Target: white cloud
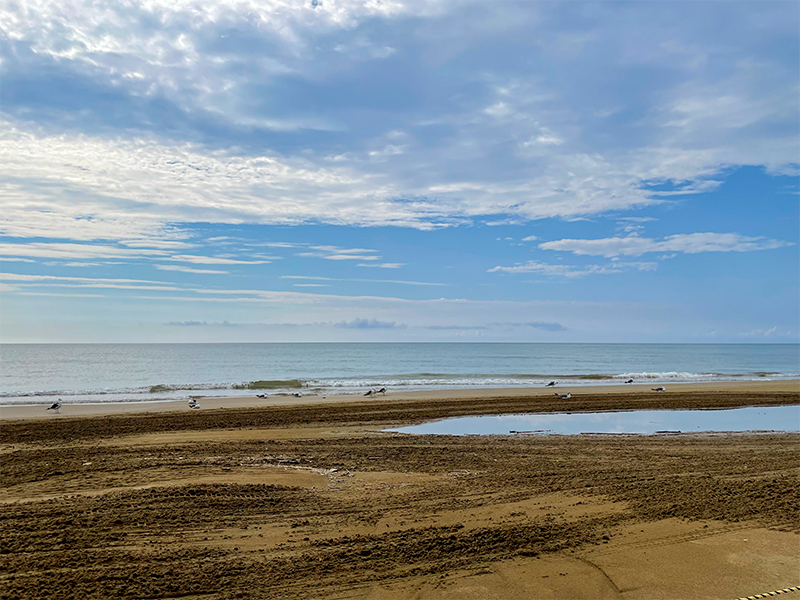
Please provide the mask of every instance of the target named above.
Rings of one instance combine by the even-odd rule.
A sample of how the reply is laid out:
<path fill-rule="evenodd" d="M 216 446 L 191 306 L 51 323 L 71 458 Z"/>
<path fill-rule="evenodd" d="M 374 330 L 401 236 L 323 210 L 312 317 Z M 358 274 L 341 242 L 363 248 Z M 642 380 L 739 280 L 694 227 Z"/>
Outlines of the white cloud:
<path fill-rule="evenodd" d="M 367 279 L 357 278 L 337 278 L 318 276 L 290 275 L 285 275 L 280 277 L 283 279 L 296 279 L 303 280 L 326 281 L 360 282 L 363 283 L 383 283 L 398 284 L 418 286 L 442 286 L 442 283 L 423 282 L 400 280 Z"/>
<path fill-rule="evenodd" d="M 322 258 L 328 260 L 340 261 L 349 260 L 377 261 L 381 259 L 381 255 L 375 255 L 376 250 L 361 248 L 345 248 L 329 245 L 318 245 L 309 247 L 316 252 L 299 252 L 296 256 L 316 258 Z"/>
<path fill-rule="evenodd" d="M 361 255 L 341 254 L 335 254 L 326 256 L 322 258 L 329 260 L 334 260 L 338 261 L 345 260 L 378 260 L 382 257 L 378 256 Z"/>
<path fill-rule="evenodd" d="M 187 262 L 197 264 L 241 265 L 248 265 L 269 264 L 271 260 L 242 260 L 223 257 L 212 257 L 193 255 L 173 255 L 166 258 L 166 259 L 180 262 Z"/>
<path fill-rule="evenodd" d="M 705 252 L 745 252 L 780 248 L 793 245 L 794 243 L 760 237 L 749 237 L 734 233 L 707 233 L 679 234 L 668 236 L 660 240 L 632 235 L 625 237 L 616 237 L 600 239 L 565 239 L 538 244 L 540 249 L 565 251 L 580 255 L 586 255 L 610 257 L 623 256 L 636 256 L 653 252 L 680 252 L 690 254 Z"/>
<path fill-rule="evenodd" d="M 86 244 L 47 242 L 30 242 L 28 243 L 0 243 L 0 255 L 12 257 L 24 256 L 31 257 L 69 260 L 100 259 L 139 260 L 143 259 L 152 260 L 184 262 L 198 264 L 242 265 L 254 265 L 269 264 L 271 260 L 246 260 L 223 257 L 192 255 L 174 255 L 167 251 L 158 249 L 118 247 L 100 244 Z M 22 260 L 14 257 L 6 260 Z"/>
<path fill-rule="evenodd" d="M 169 250 L 175 250 L 192 248 L 197 246 L 197 244 L 187 242 L 170 240 L 156 239 L 148 239 L 126 240 L 124 239 L 119 241 L 120 244 L 133 248 L 155 248 Z M 219 240 L 209 239 L 205 242 L 213 242 Z"/>
<path fill-rule="evenodd" d="M 84 268 L 89 267 L 102 266 L 108 263 L 90 262 L 56 262 L 51 261 L 43 263 L 47 266 L 63 267 L 78 268 Z"/>
<path fill-rule="evenodd" d="M 248 80 L 247 70 L 240 68 L 249 56 L 232 51 L 225 41 L 230 31 L 245 32 L 254 38 L 263 37 L 281 49 L 248 61 L 249 70 L 256 70 L 263 81 L 294 72 L 304 56 L 313 50 L 315 37 L 353 29 L 366 19 L 378 18 L 389 19 L 404 14 L 424 14 L 436 11 L 435 7 L 413 2 L 340 0 L 311 3 L 306 0 L 266 0 L 259 2 L 244 0 L 156 0 L 143 3 L 122 4 L 108 0 L 68 0 L 63 3 L 33 0 L 25 3 L 4 5 L 0 11 L 0 26 L 7 38 L 40 56 L 62 63 L 68 63 L 95 78 L 101 78 L 138 96 L 164 96 L 186 111 L 204 110 L 240 125 L 264 127 L 280 131 L 314 128 L 325 129 L 331 125 L 319 119 L 255 115 L 241 109 L 240 103 L 231 100 Z M 394 52 L 392 47 L 363 40 L 352 45 L 348 56 L 363 59 L 382 59 Z"/>
<path fill-rule="evenodd" d="M 177 265 L 154 265 L 156 269 L 167 271 L 173 271 L 189 273 L 200 274 L 227 274 L 227 271 L 204 269 L 196 269 L 188 267 Z"/>
<path fill-rule="evenodd" d="M 774 337 L 778 332 L 778 326 L 774 326 L 770 328 L 757 328 L 742 334 L 743 337 Z"/>
<path fill-rule="evenodd" d="M 384 329 L 405 328 L 406 324 L 398 324 L 394 321 L 389 322 L 385 321 L 381 321 L 374 319 L 369 319 L 357 318 L 350 321 L 343 321 L 335 323 L 334 326 L 336 327 L 352 329 Z"/>
<path fill-rule="evenodd" d="M 550 134 L 541 134 L 526 141 L 521 144 L 524 148 L 532 146 L 540 145 L 544 146 L 551 145 L 560 145 L 564 143 L 564 140 L 554 135 Z"/>
<path fill-rule="evenodd" d="M 487 272 L 530 273 L 537 273 L 548 276 L 562 277 L 570 279 L 584 277 L 588 275 L 601 275 L 622 273 L 627 267 L 641 271 L 651 271 L 657 268 L 656 263 L 637 262 L 633 263 L 612 263 L 608 265 L 587 265 L 579 266 L 545 263 L 538 261 L 528 261 L 528 262 L 511 266 L 498 266 L 491 268 Z"/>
<path fill-rule="evenodd" d="M 362 264 L 358 264 L 355 266 L 359 267 L 380 268 L 395 269 L 403 267 L 407 263 L 389 263 L 371 264 L 366 263 Z"/>
<path fill-rule="evenodd" d="M 34 0 L 0 7 L 0 25 L 15 49 L 29 49 L 36 60 L 51 60 L 71 76 L 85 77 L 132 99 L 164 99 L 184 114 L 226 124 L 230 137 L 208 145 L 178 142 L 132 128 L 115 135 L 100 127 L 77 135 L 82 120 L 54 119 L 64 131 L 27 124 L 24 107 L 0 127 L 0 159 L 3 165 L 1 234 L 19 237 L 110 242 L 116 240 L 131 248 L 177 251 L 193 245 L 175 223 L 391 225 L 429 229 L 471 222 L 476 217 L 495 215 L 489 226 L 546 218 L 572 219 L 666 202 L 671 195 L 696 194 L 719 186 L 720 173 L 734 165 L 763 165 L 774 174 L 797 168 L 796 61 L 760 54 L 777 29 L 788 35 L 782 7 L 760 10 L 758 25 L 751 14 L 730 14 L 730 30 L 749 35 L 734 46 L 704 25 L 715 20 L 715 10 L 697 9 L 697 30 L 683 26 L 685 16 L 662 7 L 603 7 L 575 20 L 572 3 L 492 9 L 445 2 L 336 0 L 312 4 L 299 0 L 234 0 L 131 3 Z M 384 128 L 360 129 L 350 110 L 331 105 L 324 111 L 267 110 L 242 89 L 255 84 L 268 86 L 279 76 L 309 85 L 368 84 L 356 67 L 365 60 L 408 59 L 402 41 L 424 49 L 425 63 L 403 62 L 409 73 L 424 74 L 465 52 L 478 52 L 489 35 L 516 44 L 521 30 L 540 57 L 543 66 L 507 75 L 508 70 L 487 68 L 447 86 L 469 85 L 474 94 L 446 94 L 448 100 L 394 109 Z M 588 76 L 597 65 L 615 75 L 669 70 L 671 75 L 633 94 L 624 88 L 605 90 L 596 98 L 548 76 L 553 63 Z M 342 142 L 252 152 L 236 135 L 255 126 L 296 133 L 318 128 L 336 132 Z M 405 19 L 381 23 L 389 39 L 369 39 L 365 20 L 418 16 L 411 31 Z M 275 46 L 255 54 L 223 37 L 233 32 L 253 35 L 245 39 Z M 608 124 L 608 116 L 635 113 L 636 121 Z M 353 253 L 329 251 L 328 260 L 355 260 Z M 432 86 L 429 100 L 441 97 L 444 89 Z M 669 191 L 653 191 L 652 183 L 671 184 Z M 23 61 L 28 52 L 12 53 L 8 60 Z M 433 125 L 447 131 L 430 135 Z M 363 264 L 380 259 L 363 256 Z"/>
<path fill-rule="evenodd" d="M 119 248 L 105 245 L 62 243 L 27 242 L 29 243 L 0 243 L 0 255 L 11 256 L 25 256 L 41 258 L 69 259 L 119 259 L 152 258 L 162 259 L 169 254 L 160 250 Z"/>
<path fill-rule="evenodd" d="M 383 149 L 370 151 L 369 154 L 370 158 L 377 160 L 384 159 L 389 157 L 403 154 L 405 150 L 405 146 L 399 146 L 389 144 L 391 145 L 386 145 Z"/>
<path fill-rule="evenodd" d="M 86 287 L 112 289 L 133 289 L 159 291 L 186 291 L 186 288 L 179 287 L 161 282 L 156 281 L 118 278 L 94 278 L 20 274 L 6 273 L 0 273 L 0 280 L 17 282 L 16 286 L 51 286 L 74 287 Z"/>

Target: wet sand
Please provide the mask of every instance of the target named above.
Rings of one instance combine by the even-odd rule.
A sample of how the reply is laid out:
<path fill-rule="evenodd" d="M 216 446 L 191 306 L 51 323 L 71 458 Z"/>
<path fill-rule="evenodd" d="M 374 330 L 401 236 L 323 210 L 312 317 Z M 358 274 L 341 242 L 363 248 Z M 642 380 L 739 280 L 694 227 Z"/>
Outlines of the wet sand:
<path fill-rule="evenodd" d="M 282 398 L 270 404 L 254 398 L 237 407 L 224 400 L 203 399 L 200 411 L 184 405 L 128 412 L 109 410 L 101 414 L 50 414 L 15 420 L 4 408 L 0 439 L 0 528 L 0 598 L 465 598 L 737 598 L 800 585 L 800 434 L 624 436 L 412 436 L 381 432 L 384 428 L 450 416 L 512 412 L 584 411 L 647 408 L 711 408 L 800 404 L 798 381 L 668 386 L 668 392 L 654 393 L 646 386 L 574 388 L 568 402 L 555 397 L 552 390 L 491 390 L 388 395 L 384 398 Z"/>
<path fill-rule="evenodd" d="M 661 394 L 672 395 L 676 393 L 705 391 L 734 392 L 754 391 L 759 392 L 800 392 L 800 379 L 736 382 L 713 382 L 666 384 L 646 384 L 582 386 L 572 386 L 561 384 L 553 388 L 499 388 L 465 389 L 406 392 L 389 391 L 387 395 L 378 395 L 373 398 L 400 400 L 435 400 L 456 398 L 473 399 L 500 397 L 518 398 L 523 397 L 547 397 L 559 393 L 571 392 L 574 396 L 639 393 L 650 393 L 653 388 L 665 385 L 668 390 Z M 254 396 L 232 397 L 198 396 L 202 409 L 237 408 L 301 405 L 322 403 L 363 402 L 371 399 L 362 395 L 331 395 L 326 397 L 303 393 L 301 399 L 288 395 L 269 395 L 264 399 L 256 397 L 254 392 Z M 142 402 L 87 404 L 72 404 L 67 401 L 59 412 L 63 415 L 81 416 L 147 412 L 167 412 L 187 410 L 187 401 Z M 11 419 L 52 418 L 55 413 L 46 410 L 47 405 L 29 405 L 0 406 L 0 419 Z"/>

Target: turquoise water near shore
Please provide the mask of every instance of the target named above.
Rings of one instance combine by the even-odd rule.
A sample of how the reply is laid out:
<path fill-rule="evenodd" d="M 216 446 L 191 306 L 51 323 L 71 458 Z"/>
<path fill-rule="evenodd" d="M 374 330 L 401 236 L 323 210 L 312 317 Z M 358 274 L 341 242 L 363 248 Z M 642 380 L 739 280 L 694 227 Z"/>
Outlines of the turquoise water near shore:
<path fill-rule="evenodd" d="M 57 396 L 69 403 L 134 402 L 169 400 L 194 395 L 234 396 L 284 393 L 359 394 L 370 388 L 386 387 L 395 391 L 407 391 L 455 388 L 540 387 L 553 380 L 570 387 L 622 383 L 630 379 L 646 383 L 761 380 L 800 377 L 800 344 L 578 344 L 502 343 L 372 343 L 264 344 L 62 344 L 0 345 L 0 405 L 49 403 Z"/>

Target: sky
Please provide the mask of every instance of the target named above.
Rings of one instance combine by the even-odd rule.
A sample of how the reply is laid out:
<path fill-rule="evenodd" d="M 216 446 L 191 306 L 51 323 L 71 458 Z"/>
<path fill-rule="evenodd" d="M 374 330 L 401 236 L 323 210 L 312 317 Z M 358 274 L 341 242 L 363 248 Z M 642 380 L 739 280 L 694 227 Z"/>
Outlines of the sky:
<path fill-rule="evenodd" d="M 384 0 L 248 0 L 27 1 L 0 4 L 0 341 L 7 343 L 115 342 L 329 342 L 333 341 L 775 343 L 800 341 L 800 2 L 515 2 Z"/>

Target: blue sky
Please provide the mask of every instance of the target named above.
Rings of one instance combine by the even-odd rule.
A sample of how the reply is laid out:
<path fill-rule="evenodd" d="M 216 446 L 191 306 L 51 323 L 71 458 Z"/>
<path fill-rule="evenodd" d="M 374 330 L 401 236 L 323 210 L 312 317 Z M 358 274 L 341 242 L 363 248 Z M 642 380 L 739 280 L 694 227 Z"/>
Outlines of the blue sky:
<path fill-rule="evenodd" d="M 0 266 L 0 340 L 7 342 L 409 341 L 720 342 L 798 342 L 800 331 L 799 189 L 800 161 L 800 4 L 793 2 L 503 2 L 154 0 L 146 3 L 33 1 L 0 6 Z"/>

